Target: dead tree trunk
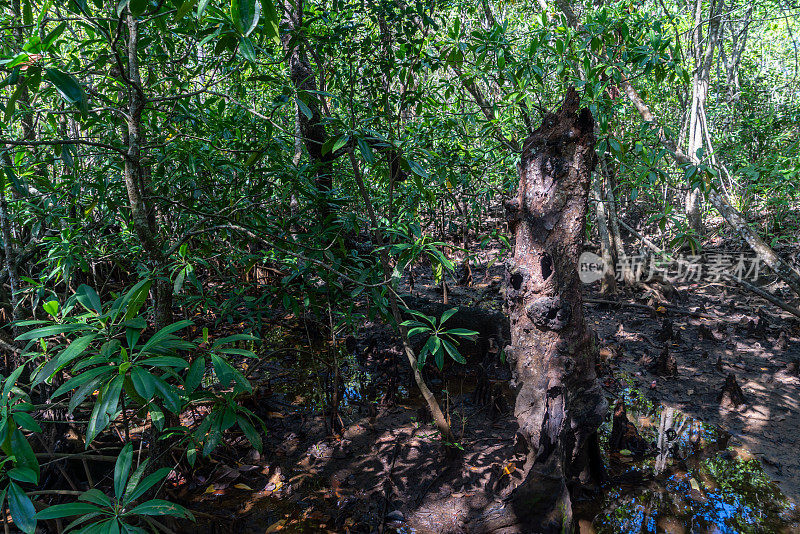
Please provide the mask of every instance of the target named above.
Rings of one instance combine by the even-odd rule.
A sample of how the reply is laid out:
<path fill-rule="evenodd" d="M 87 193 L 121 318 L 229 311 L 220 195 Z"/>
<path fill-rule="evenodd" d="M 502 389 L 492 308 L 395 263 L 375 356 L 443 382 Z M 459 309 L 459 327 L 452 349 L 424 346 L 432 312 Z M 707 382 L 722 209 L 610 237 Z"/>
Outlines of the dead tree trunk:
<path fill-rule="evenodd" d="M 603 469 L 598 446 L 597 431 L 607 407 L 595 374 L 595 351 L 592 334 L 587 328 L 583 316 L 581 290 L 577 267 L 584 236 L 590 178 L 596 159 L 592 114 L 587 108 L 579 110 L 579 95 L 570 88 L 559 113 L 546 115 L 541 126 L 525 141 L 519 169 L 520 181 L 517 197 L 507 203 L 512 230 L 516 238 L 514 259 L 507 274 L 507 287 L 511 324 L 511 346 L 506 349 L 518 390 L 515 413 L 529 449 L 522 482 L 511 495 L 506 506 L 479 519 L 475 532 L 572 532 L 571 492 L 582 485 L 591 485 L 600 478 Z"/>

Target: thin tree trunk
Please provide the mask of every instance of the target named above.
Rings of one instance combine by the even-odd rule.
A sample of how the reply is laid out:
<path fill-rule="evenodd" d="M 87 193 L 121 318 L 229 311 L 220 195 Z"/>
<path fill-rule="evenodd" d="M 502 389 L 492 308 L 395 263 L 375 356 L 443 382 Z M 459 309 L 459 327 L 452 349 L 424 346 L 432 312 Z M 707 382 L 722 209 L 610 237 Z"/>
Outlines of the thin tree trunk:
<path fill-rule="evenodd" d="M 710 76 L 714 52 L 717 47 L 719 35 L 721 2 L 717 0 L 712 0 L 709 10 L 709 21 L 707 33 L 704 44 L 702 28 L 702 0 L 697 0 L 695 11 L 695 28 L 693 34 L 693 41 L 696 67 L 693 80 L 689 127 L 688 155 L 692 160 L 693 164 L 698 165 L 700 161 L 697 151 L 704 147 L 706 135 L 703 116 L 709 90 Z M 701 209 L 702 205 L 702 191 L 690 183 L 690 189 L 686 196 L 685 209 L 689 226 L 699 236 L 704 235 L 704 228 Z M 709 152 L 712 147 L 707 147 Z"/>
<path fill-rule="evenodd" d="M 601 294 L 608 295 L 616 293 L 615 265 L 606 209 L 605 200 L 603 193 L 602 180 L 602 176 L 598 175 L 592 184 L 592 188 L 594 196 L 595 211 L 599 237 L 600 237 L 601 253 L 605 268 L 601 281 Z"/>
<path fill-rule="evenodd" d="M 126 19 L 129 35 L 128 44 L 128 84 L 129 98 L 127 128 L 127 151 L 125 159 L 124 177 L 134 229 L 140 241 L 154 276 L 152 287 L 154 299 L 154 320 L 156 329 L 160 329 L 172 323 L 172 284 L 168 277 L 166 266 L 167 262 L 157 235 L 157 229 L 153 212 L 148 206 L 145 197 L 145 180 L 146 170 L 143 166 L 141 148 L 144 144 L 144 133 L 142 127 L 142 114 L 145 108 L 146 100 L 141 83 L 138 54 L 139 32 L 137 19 L 128 12 Z"/>
<path fill-rule="evenodd" d="M 729 204 L 727 200 L 713 189 L 708 192 L 708 199 L 728 223 L 744 240 L 751 248 L 759 259 L 763 262 L 798 295 L 800 295 L 800 273 L 790 264 L 778 256 L 771 247 L 762 240 L 756 231 L 751 228 L 741 214 Z M 626 95 L 640 114 L 644 121 L 655 124 L 656 118 L 649 108 L 629 81 L 623 80 L 622 85 Z M 666 136 L 662 126 L 657 131 L 657 135 L 661 143 L 679 165 L 691 164 L 692 160 L 678 148 L 672 140 Z"/>
<path fill-rule="evenodd" d="M 579 95 L 570 88 L 559 113 L 546 115 L 541 126 L 525 141 L 519 169 L 520 183 L 517 197 L 507 202 L 510 224 L 515 236 L 514 260 L 507 274 L 507 295 L 511 317 L 511 345 L 506 350 L 518 390 L 515 413 L 529 450 L 521 484 L 515 489 L 506 505 L 479 518 L 471 526 L 473 532 L 526 532 L 549 533 L 572 532 L 572 502 L 569 488 L 595 484 L 603 475 L 597 431 L 608 406 L 595 375 L 595 350 L 592 333 L 587 327 L 583 315 L 581 289 L 577 266 L 583 243 L 590 177 L 596 161 L 593 117 L 587 107 L 579 111 Z"/>
<path fill-rule="evenodd" d="M 319 200 L 318 210 L 320 220 L 324 221 L 330 211 L 327 196 L 332 189 L 334 156 L 332 152 L 323 153 L 322 147 L 328 139 L 328 134 L 322 120 L 315 76 L 304 49 L 305 38 L 296 36 L 299 32 L 303 32 L 303 0 L 287 0 L 286 5 L 286 16 L 284 20 L 290 31 L 283 34 L 282 43 L 288 57 L 287 62 L 290 78 L 295 89 L 299 109 L 307 111 L 298 113 L 300 133 L 315 173 L 315 182 L 318 192 L 324 197 Z"/>
<path fill-rule="evenodd" d="M 406 356 L 409 362 L 415 382 L 426 403 L 438 430 L 447 441 L 452 443 L 454 439 L 450 426 L 435 397 L 426 384 L 418 366 L 418 362 L 408 338 L 408 329 L 402 325 L 403 320 L 399 307 L 395 288 L 388 285 L 387 292 L 391 312 L 400 334 Z M 376 246 L 380 248 L 380 260 L 384 278 L 390 285 L 392 278 L 392 270 L 387 248 L 383 246 L 383 236 L 369 195 L 360 172 L 360 167 L 351 149 L 348 153 L 356 182 L 365 205 L 372 226 Z"/>
<path fill-rule="evenodd" d="M 601 171 L 605 177 L 607 183 L 606 192 L 606 196 L 608 200 L 609 228 L 616 255 L 615 257 L 617 263 L 624 261 L 626 254 L 623 241 L 621 237 L 618 214 L 618 204 L 615 196 L 616 182 L 613 168 L 609 168 L 608 162 L 605 155 L 600 155 L 598 159 Z M 627 284 L 632 285 L 636 283 L 635 275 L 631 269 L 622 269 L 622 280 Z"/>

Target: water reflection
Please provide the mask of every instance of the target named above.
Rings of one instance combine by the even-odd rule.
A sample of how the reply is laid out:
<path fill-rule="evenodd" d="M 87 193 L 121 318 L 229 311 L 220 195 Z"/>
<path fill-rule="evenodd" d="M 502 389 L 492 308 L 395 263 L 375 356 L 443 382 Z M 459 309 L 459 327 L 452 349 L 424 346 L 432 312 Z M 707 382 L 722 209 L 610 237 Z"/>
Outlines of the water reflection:
<path fill-rule="evenodd" d="M 694 419 L 673 408 L 655 405 L 634 391 L 626 391 L 624 412 L 634 429 L 628 429 L 629 443 L 635 438 L 645 443 L 645 451 L 621 448 L 619 439 L 612 439 L 611 423 L 606 423 L 602 429 L 610 477 L 602 501 L 575 511 L 582 518 L 581 533 L 712 533 L 716 534 L 755 533 L 787 533 L 800 532 L 797 512 L 793 504 L 783 495 L 762 470 L 758 462 L 730 445 L 730 436 L 717 428 Z M 621 412 L 618 406 L 615 410 L 615 425 Z"/>

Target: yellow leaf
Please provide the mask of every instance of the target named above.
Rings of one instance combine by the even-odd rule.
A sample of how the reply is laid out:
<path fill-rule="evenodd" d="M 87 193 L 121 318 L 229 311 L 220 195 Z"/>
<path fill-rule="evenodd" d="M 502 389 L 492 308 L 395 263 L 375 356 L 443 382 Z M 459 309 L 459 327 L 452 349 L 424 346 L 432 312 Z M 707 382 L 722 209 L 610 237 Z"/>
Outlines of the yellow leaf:
<path fill-rule="evenodd" d="M 283 530 L 286 523 L 286 519 L 283 519 L 276 522 L 271 525 L 266 529 L 265 534 L 269 534 Z"/>
<path fill-rule="evenodd" d="M 690 484 L 693 490 L 700 491 L 700 486 L 698 482 L 693 478 L 690 478 Z"/>
<path fill-rule="evenodd" d="M 663 306 L 658 306 L 660 307 L 656 308 L 656 311 L 660 313 L 664 313 L 666 312 L 666 308 Z"/>
<path fill-rule="evenodd" d="M 252 491 L 252 488 L 245 484 L 241 483 L 238 483 L 234 485 L 234 488 L 244 490 Z"/>
<path fill-rule="evenodd" d="M 216 490 L 216 489 L 214 484 L 212 484 L 208 486 L 204 492 L 206 494 L 214 493 Z"/>
<path fill-rule="evenodd" d="M 504 467 L 503 472 L 504 475 L 509 475 L 515 471 L 516 467 L 514 462 L 510 462 L 509 464 Z"/>

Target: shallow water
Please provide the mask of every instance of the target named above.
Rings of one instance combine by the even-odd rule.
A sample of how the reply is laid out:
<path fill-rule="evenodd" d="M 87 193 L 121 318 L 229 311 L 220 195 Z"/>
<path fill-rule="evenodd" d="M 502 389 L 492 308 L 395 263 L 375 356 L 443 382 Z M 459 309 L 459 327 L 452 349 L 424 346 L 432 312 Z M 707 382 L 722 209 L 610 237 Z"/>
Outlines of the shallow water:
<path fill-rule="evenodd" d="M 579 506 L 575 513 L 580 519 L 580 532 L 585 534 L 650 533 L 710 533 L 719 534 L 752 533 L 789 533 L 800 532 L 797 509 L 780 491 L 764 472 L 759 462 L 720 429 L 689 417 L 675 409 L 653 404 L 634 390 L 626 390 L 626 403 L 629 419 L 650 446 L 648 451 L 636 458 L 629 450 L 611 454 L 604 452 L 610 478 L 599 501 L 588 505 Z M 601 429 L 604 450 L 611 431 L 611 422 L 607 421 Z"/>

